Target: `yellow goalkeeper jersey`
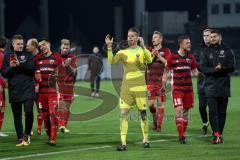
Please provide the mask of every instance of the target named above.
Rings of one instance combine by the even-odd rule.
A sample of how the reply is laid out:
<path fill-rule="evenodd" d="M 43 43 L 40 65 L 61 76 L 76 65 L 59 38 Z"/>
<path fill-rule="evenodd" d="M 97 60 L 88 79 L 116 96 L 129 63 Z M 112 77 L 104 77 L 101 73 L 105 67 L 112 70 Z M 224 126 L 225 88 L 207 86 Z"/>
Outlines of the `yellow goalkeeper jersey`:
<path fill-rule="evenodd" d="M 134 91 L 146 91 L 145 70 L 146 72 L 146 63 L 151 63 L 152 59 L 150 51 L 146 49 L 144 49 L 139 46 L 138 46 L 134 49 L 128 48 L 117 52 L 114 56 L 112 50 L 108 49 L 108 62 L 111 64 L 115 64 L 119 62 L 123 62 L 123 68 L 124 72 L 123 75 L 121 91 L 125 90 Z"/>

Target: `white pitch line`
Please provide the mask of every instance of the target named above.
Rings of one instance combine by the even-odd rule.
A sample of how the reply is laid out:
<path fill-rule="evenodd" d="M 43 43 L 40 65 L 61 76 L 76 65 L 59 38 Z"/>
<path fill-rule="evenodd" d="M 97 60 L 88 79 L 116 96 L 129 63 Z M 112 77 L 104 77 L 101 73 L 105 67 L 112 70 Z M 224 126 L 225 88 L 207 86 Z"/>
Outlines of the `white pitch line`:
<path fill-rule="evenodd" d="M 24 156 L 12 157 L 8 158 L 4 158 L 0 159 L 1 160 L 7 160 L 18 159 L 34 157 L 44 156 L 48 155 L 52 155 L 64 153 L 67 153 L 79 151 L 94 150 L 107 148 L 111 148 L 113 146 L 100 146 L 102 147 L 97 147 L 85 148 L 69 150 L 65 151 L 53 152 L 38 154 L 28 155 Z M 120 134 L 118 133 L 73 133 L 75 134 L 79 134 L 92 135 L 96 134 L 103 135 L 109 135 Z M 159 140 L 155 140 L 149 141 L 151 143 L 166 142 L 172 140 L 176 140 L 174 139 L 163 139 Z M 197 135 L 199 136 L 193 135 L 189 135 L 186 137 L 192 137 L 192 138 L 196 137 L 197 138 L 204 137 L 208 137 L 208 135 Z M 156 135 L 173 136 L 177 136 L 179 135 L 173 134 L 153 134 Z M 133 143 L 136 144 L 142 144 L 142 142 L 135 142 L 137 143 Z M 129 133 L 132 134 L 141 134 L 139 133 Z"/>
<path fill-rule="evenodd" d="M 176 139 L 163 139 L 159 140 L 155 140 L 149 141 L 150 144 L 155 143 L 161 142 L 165 142 L 174 140 L 178 140 Z M 204 135 L 197 136 L 191 135 L 193 136 L 188 136 L 186 137 L 195 138 L 208 137 L 210 136 Z M 137 142 L 134 144 L 142 144 L 142 142 Z"/>
<path fill-rule="evenodd" d="M 79 151 L 95 150 L 100 149 L 110 148 L 113 146 L 100 146 L 102 147 L 97 147 L 85 148 L 70 150 L 65 151 L 53 152 L 39 154 L 35 154 L 23 156 L 12 157 L 8 158 L 4 158 L 0 159 L 1 160 L 5 160 L 20 159 L 25 158 L 36 157 L 50 155 L 60 154 L 63 153 L 67 153 Z"/>
<path fill-rule="evenodd" d="M 103 132 L 92 133 L 88 132 L 78 132 L 80 133 L 72 132 L 74 133 L 69 133 L 69 135 L 120 135 L 120 133 L 113 133 L 105 132 L 107 133 Z M 172 136 L 177 137 L 180 135 L 176 134 L 171 134 L 155 133 L 149 133 L 150 137 L 151 135 L 158 136 Z M 194 134 L 196 135 L 185 135 L 188 137 L 208 137 L 212 135 L 198 135 Z M 141 135 L 143 133 L 139 132 L 140 133 L 134 132 L 130 132 L 126 134 L 131 135 L 139 135 L 137 134 Z"/>
<path fill-rule="evenodd" d="M 120 135 L 120 133 L 103 132 L 96 132 L 92 133 L 88 132 L 82 132 L 76 133 L 78 132 L 71 132 L 73 133 L 69 133 L 69 135 Z M 149 135 L 157 135 L 162 136 L 160 135 L 165 136 L 179 136 L 176 134 L 168 134 L 154 133 L 149 133 Z M 131 135 L 140 135 L 143 133 L 139 132 L 140 133 L 136 132 L 130 132 L 126 134 Z"/>
<path fill-rule="evenodd" d="M 168 140 L 165 139 L 161 139 L 163 140 L 157 140 L 149 141 L 150 145 L 152 143 L 164 142 Z M 144 142 L 137 142 L 134 144 L 142 144 Z"/>

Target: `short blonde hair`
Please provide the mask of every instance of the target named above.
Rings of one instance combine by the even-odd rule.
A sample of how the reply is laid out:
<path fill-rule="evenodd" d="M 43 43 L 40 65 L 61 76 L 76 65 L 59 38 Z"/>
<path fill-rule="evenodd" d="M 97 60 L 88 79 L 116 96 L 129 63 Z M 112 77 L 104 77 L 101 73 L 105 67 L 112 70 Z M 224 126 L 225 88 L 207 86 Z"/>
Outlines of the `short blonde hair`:
<path fill-rule="evenodd" d="M 70 40 L 66 39 L 62 39 L 61 41 L 61 45 L 70 45 Z"/>
<path fill-rule="evenodd" d="M 32 38 L 28 40 L 32 46 L 35 46 L 33 47 L 38 48 L 38 40 L 36 38 Z"/>
<path fill-rule="evenodd" d="M 202 33 L 209 32 L 210 32 L 210 33 L 214 30 L 210 28 L 205 28 L 207 29 L 204 29 Z"/>
<path fill-rule="evenodd" d="M 163 34 L 159 31 L 154 31 L 153 34 L 157 34 L 161 37 L 163 37 Z"/>

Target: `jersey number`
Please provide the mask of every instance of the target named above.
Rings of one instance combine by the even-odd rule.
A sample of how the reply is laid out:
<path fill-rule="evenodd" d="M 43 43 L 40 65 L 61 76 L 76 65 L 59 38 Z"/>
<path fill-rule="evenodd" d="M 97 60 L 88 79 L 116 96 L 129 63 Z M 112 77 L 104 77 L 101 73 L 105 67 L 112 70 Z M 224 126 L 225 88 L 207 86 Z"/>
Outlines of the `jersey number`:
<path fill-rule="evenodd" d="M 182 105 L 182 103 L 181 98 L 178 98 L 174 99 L 174 103 L 175 107 L 177 105 Z"/>

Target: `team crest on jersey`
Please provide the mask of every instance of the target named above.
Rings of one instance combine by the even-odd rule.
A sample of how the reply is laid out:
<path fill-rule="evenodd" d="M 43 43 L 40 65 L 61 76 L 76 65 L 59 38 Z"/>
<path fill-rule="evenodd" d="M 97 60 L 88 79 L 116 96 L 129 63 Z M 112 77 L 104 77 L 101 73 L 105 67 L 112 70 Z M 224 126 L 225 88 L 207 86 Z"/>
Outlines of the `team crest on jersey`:
<path fill-rule="evenodd" d="M 20 62 L 25 62 L 26 61 L 26 57 L 23 55 L 21 56 L 20 57 Z"/>
<path fill-rule="evenodd" d="M 20 57 L 21 60 L 25 60 L 25 56 L 23 55 L 21 56 Z"/>
<path fill-rule="evenodd" d="M 54 64 L 54 60 L 49 60 L 50 64 Z"/>
<path fill-rule="evenodd" d="M 186 62 L 189 63 L 191 63 L 191 59 L 187 58 L 186 57 Z"/>
<path fill-rule="evenodd" d="M 220 53 L 219 57 L 225 57 L 224 50 L 220 50 Z"/>

